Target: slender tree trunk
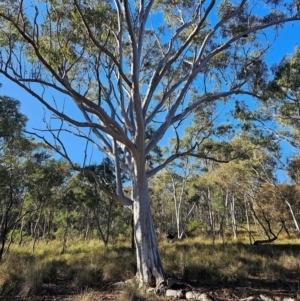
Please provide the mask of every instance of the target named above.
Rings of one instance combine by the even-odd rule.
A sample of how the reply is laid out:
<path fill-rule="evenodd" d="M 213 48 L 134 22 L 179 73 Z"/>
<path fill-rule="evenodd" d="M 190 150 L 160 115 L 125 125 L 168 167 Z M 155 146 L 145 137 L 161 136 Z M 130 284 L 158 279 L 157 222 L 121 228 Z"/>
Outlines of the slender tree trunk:
<path fill-rule="evenodd" d="M 0 261 L 2 260 L 4 249 L 6 241 L 7 231 L 7 227 L 6 214 L 2 216 L 2 219 L 0 225 Z"/>
<path fill-rule="evenodd" d="M 13 241 L 13 237 L 16 227 L 16 223 L 15 223 L 12 230 L 10 234 L 10 238 L 4 253 L 3 255 L 6 256 L 6 255 L 9 251 L 11 245 Z"/>
<path fill-rule="evenodd" d="M 131 248 L 134 253 L 135 249 L 135 237 L 134 232 L 135 234 L 134 227 L 134 218 L 133 209 L 132 207 L 131 220 Z"/>
<path fill-rule="evenodd" d="M 192 205 L 192 206 L 187 214 L 185 219 L 183 223 L 182 224 L 182 229 L 180 235 L 179 234 L 178 239 L 182 239 L 186 232 L 186 228 L 190 217 L 196 205 L 196 203 L 195 201 Z"/>
<path fill-rule="evenodd" d="M 137 265 L 137 279 L 141 285 L 152 286 L 156 285 L 156 289 L 158 290 L 165 285 L 165 277 L 159 252 L 151 216 L 148 183 L 144 166 L 138 162 L 135 171 L 135 176 L 132 177 L 132 193 L 133 205 L 134 227 L 134 238 L 136 247 Z"/>
<path fill-rule="evenodd" d="M 109 205 L 109 210 L 107 222 L 106 237 L 105 243 L 105 247 L 107 247 L 110 235 L 111 218 L 112 208 L 112 206 L 113 202 L 111 199 Z"/>
<path fill-rule="evenodd" d="M 172 183 L 173 191 L 170 191 L 173 195 L 175 212 L 176 220 L 177 238 L 181 240 L 184 233 L 184 230 L 182 229 L 181 220 L 181 207 L 184 195 L 185 183 L 185 177 L 183 180 L 181 184 L 182 184 L 179 195 L 179 197 L 178 197 L 175 180 L 172 175 Z"/>
<path fill-rule="evenodd" d="M 107 228 L 106 229 L 106 237 L 104 234 L 101 228 L 101 223 L 99 218 L 100 212 L 96 209 L 93 210 L 94 216 L 96 222 L 96 226 L 98 234 L 99 240 L 102 240 L 104 244 L 105 248 L 107 247 L 110 235 L 110 231 L 112 215 L 112 209 L 113 201 L 111 200 L 110 199 L 108 216 L 106 224 Z"/>
<path fill-rule="evenodd" d="M 285 201 L 287 205 L 288 206 L 292 216 L 296 229 L 296 230 L 299 234 L 300 230 L 299 225 L 296 218 L 292 207 L 290 203 L 285 199 Z"/>
<path fill-rule="evenodd" d="M 10 177 L 9 188 L 9 197 L 7 203 L 6 200 L 7 200 L 5 197 L 5 206 L 3 206 L 2 217 L 0 225 L 0 261 L 2 260 L 3 254 L 9 228 L 9 214 L 11 213 L 11 209 L 13 205 L 13 190 L 12 177 Z"/>
<path fill-rule="evenodd" d="M 100 212 L 99 214 L 98 210 L 94 209 L 94 216 L 96 223 L 97 230 L 98 234 L 99 240 L 102 240 L 105 245 L 105 241 L 106 241 L 103 233 L 101 227 L 101 223 L 99 218 Z"/>
<path fill-rule="evenodd" d="M 42 232 L 42 238 L 45 239 L 46 238 L 47 228 L 47 223 L 46 218 L 44 218 Z"/>
<path fill-rule="evenodd" d="M 32 236 L 33 238 L 34 234 L 34 224 L 32 220 L 30 222 L 30 236 Z"/>
<path fill-rule="evenodd" d="M 225 239 L 224 226 L 224 222 L 226 218 L 227 212 L 228 203 L 229 193 L 227 188 L 225 194 L 224 210 L 221 216 L 220 227 L 220 234 L 222 239 L 222 243 L 225 244 Z M 221 190 L 221 194 L 223 195 L 223 193 Z"/>
<path fill-rule="evenodd" d="M 250 245 L 252 245 L 251 231 L 249 219 L 248 210 L 248 206 L 249 206 L 246 198 L 246 194 L 244 197 L 245 205 L 245 210 L 247 225 L 248 232 Z"/>
<path fill-rule="evenodd" d="M 33 238 L 32 250 L 32 254 L 34 253 L 35 249 L 36 242 L 38 237 L 37 233 L 38 225 L 39 225 L 42 214 L 42 212 L 45 204 L 44 202 L 39 206 L 41 206 L 39 211 L 38 216 L 36 223 L 34 227 L 33 233 L 34 237 L 33 235 L 34 240 Z"/>
<path fill-rule="evenodd" d="M 207 195 L 208 205 L 209 215 L 209 219 L 211 234 L 212 234 L 213 244 L 215 243 L 215 222 L 214 217 L 213 206 L 211 196 L 211 192 L 210 188 L 208 188 Z"/>
<path fill-rule="evenodd" d="M 67 211 L 66 221 L 66 225 L 64 233 L 62 239 L 62 247 L 61 254 L 65 254 L 66 249 L 67 245 L 68 230 L 69 228 L 69 214 Z"/>
<path fill-rule="evenodd" d="M 21 246 L 23 241 L 23 235 L 24 221 L 25 217 L 23 217 L 21 221 L 21 224 L 19 234 L 19 246 Z"/>
<path fill-rule="evenodd" d="M 235 198 L 234 194 L 232 194 L 231 209 L 232 224 L 232 228 L 234 237 L 234 239 L 237 239 L 237 229 L 236 225 L 235 210 Z"/>
<path fill-rule="evenodd" d="M 90 226 L 90 210 L 87 210 L 86 215 L 86 224 L 85 239 L 86 241 L 89 240 Z"/>
<path fill-rule="evenodd" d="M 48 239 L 51 240 L 53 239 L 53 236 L 51 232 L 52 228 L 52 218 L 53 220 L 52 216 L 52 212 L 50 210 L 49 214 L 48 223 Z"/>

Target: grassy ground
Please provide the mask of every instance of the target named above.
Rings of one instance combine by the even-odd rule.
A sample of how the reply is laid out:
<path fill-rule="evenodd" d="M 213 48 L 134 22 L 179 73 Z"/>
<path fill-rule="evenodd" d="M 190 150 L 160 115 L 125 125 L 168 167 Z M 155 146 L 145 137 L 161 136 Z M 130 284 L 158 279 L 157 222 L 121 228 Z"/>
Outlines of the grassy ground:
<path fill-rule="evenodd" d="M 106 250 L 101 242 L 94 240 L 87 242 L 80 240 L 75 240 L 68 246 L 66 254 L 61 254 L 61 247 L 59 241 L 52 241 L 47 244 L 43 242 L 38 243 L 35 253 L 31 255 L 31 247 L 30 243 L 21 247 L 14 244 L 0 265 L 0 300 L 17 300 L 16 297 L 25 300 L 42 300 L 42 298 L 50 300 L 68 298 L 73 297 L 69 300 L 80 301 L 119 300 L 123 301 L 146 300 L 158 300 L 157 297 L 146 297 L 141 294 L 134 285 L 130 285 L 120 293 L 113 284 L 119 281 L 133 278 L 135 273 L 135 253 L 130 250 L 129 245 L 122 243 L 114 247 L 110 246 Z M 250 246 L 242 242 L 228 242 L 224 244 L 220 242 L 213 244 L 203 239 L 196 238 L 170 243 L 163 241 L 159 244 L 165 270 L 168 276 L 179 279 L 195 287 L 201 287 L 207 290 L 217 290 L 222 292 L 226 295 L 234 289 L 240 289 L 239 293 L 244 296 L 252 289 L 286 291 L 300 298 L 300 239 L 280 240 L 273 244 L 269 245 Z"/>

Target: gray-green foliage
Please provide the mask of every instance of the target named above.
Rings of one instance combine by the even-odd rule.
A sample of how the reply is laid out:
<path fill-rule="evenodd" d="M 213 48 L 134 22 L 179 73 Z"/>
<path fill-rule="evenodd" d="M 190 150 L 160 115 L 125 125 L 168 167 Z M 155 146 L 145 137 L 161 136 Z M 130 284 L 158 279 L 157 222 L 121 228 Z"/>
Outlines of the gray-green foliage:
<path fill-rule="evenodd" d="M 0 130 L 1 134 L 0 141 L 0 259 L 1 261 L 8 233 L 16 224 L 21 217 L 22 213 L 22 207 L 24 202 L 25 190 L 24 180 L 26 177 L 26 172 L 24 168 L 24 161 L 33 149 L 33 144 L 30 140 L 25 138 L 22 132 L 25 126 L 26 121 L 26 117 L 19 112 L 19 102 L 8 97 L 2 96 L 0 104 Z"/>
<path fill-rule="evenodd" d="M 23 130 L 25 126 L 27 119 L 23 114 L 21 114 L 19 110 L 20 106 L 20 102 L 11 98 L 7 96 L 0 96 L 0 135 L 1 143 L 6 142 L 12 139 L 16 136 L 21 136 Z"/>
<path fill-rule="evenodd" d="M 267 110 L 266 113 L 269 118 L 274 120 L 282 127 L 278 133 L 284 138 L 287 138 L 293 145 L 299 147 L 300 135 L 299 129 L 300 121 L 300 81 L 299 77 L 300 63 L 300 48 L 296 46 L 294 53 L 290 55 L 286 55 L 280 63 L 273 67 L 274 75 L 273 80 L 269 83 L 268 88 L 265 93 Z"/>

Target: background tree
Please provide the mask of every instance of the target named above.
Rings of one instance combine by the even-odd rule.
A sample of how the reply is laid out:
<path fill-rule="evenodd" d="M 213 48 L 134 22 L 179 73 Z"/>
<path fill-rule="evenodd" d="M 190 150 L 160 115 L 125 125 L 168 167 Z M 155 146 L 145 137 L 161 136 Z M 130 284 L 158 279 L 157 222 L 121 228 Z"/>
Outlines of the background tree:
<path fill-rule="evenodd" d="M 99 237 L 103 242 L 107 246 L 111 234 L 117 237 L 120 229 L 116 229 L 112 227 L 113 221 L 117 224 L 116 219 L 116 215 L 119 214 L 121 209 L 120 204 L 116 204 L 113 200 L 99 190 L 97 184 L 92 176 L 85 172 L 74 175 L 67 186 L 68 192 L 73 194 L 74 199 L 85 208 L 85 214 L 84 214 L 86 221 L 82 222 L 86 224 L 85 238 L 87 238 L 89 233 L 92 229 L 92 224 L 95 227 Z M 115 191 L 116 180 L 114 171 L 114 167 L 111 160 L 109 158 L 105 158 L 99 165 L 90 165 L 85 168 L 91 170 L 96 174 L 99 180 L 109 191 Z M 123 182 L 127 177 L 122 177 Z"/>
<path fill-rule="evenodd" d="M 20 104 L 18 101 L 8 97 L 2 96 L 0 98 L 0 179 L 0 244 L 0 261 L 5 249 L 5 245 L 9 231 L 13 229 L 26 212 L 22 211 L 26 193 L 25 179 L 27 175 L 24 166 L 24 160 L 29 157 L 35 145 L 28 139 L 24 137 L 23 132 L 26 121 L 26 117 L 18 111 Z"/>
<path fill-rule="evenodd" d="M 196 168 L 189 161 L 187 157 L 178 162 L 178 164 L 170 164 L 164 173 L 162 172 L 156 176 L 155 182 L 151 183 L 152 192 L 154 192 L 162 199 L 159 203 L 165 203 L 169 202 L 171 216 L 163 218 L 169 221 L 167 227 L 164 231 L 171 239 L 176 237 L 181 240 L 185 234 L 189 220 L 197 202 L 198 198 L 193 195 L 193 191 L 190 179 L 192 177 L 192 173 L 196 173 Z M 169 204 L 161 204 L 166 208 Z"/>
<path fill-rule="evenodd" d="M 285 202 L 289 208 L 294 221 L 295 227 L 297 232 L 300 232 L 299 218 L 300 218 L 298 213 L 297 215 L 298 210 L 296 209 L 300 207 L 299 197 L 296 196 L 299 194 L 299 183 L 300 179 L 299 175 L 300 169 L 300 159 L 298 155 L 288 159 L 287 173 L 291 179 L 294 185 L 288 185 L 287 189 L 287 193 L 283 193 L 282 196 Z"/>
<path fill-rule="evenodd" d="M 1 73 L 27 91 L 60 119 L 61 123 L 53 121 L 52 134 L 54 138 L 52 145 L 60 154 L 69 159 L 68 153 L 61 140 L 62 131 L 70 132 L 74 126 L 74 135 L 88 139 L 115 161 L 116 173 L 116 189 L 113 194 L 101 183 L 93 172 L 89 170 L 103 191 L 113 199 L 133 207 L 137 264 L 137 277 L 140 283 L 152 285 L 155 281 L 158 289 L 165 282 L 165 278 L 154 232 L 150 210 L 148 179 L 177 158 L 190 155 L 205 158 L 205 154 L 197 153 L 202 141 L 196 133 L 188 146 L 181 147 L 179 136 L 186 124 L 185 120 L 190 119 L 198 106 L 211 106 L 215 109 L 235 95 L 248 95 L 258 97 L 266 86 L 267 68 L 263 56 L 269 48 L 275 35 L 263 30 L 272 27 L 276 32 L 281 24 L 299 19 L 298 5 L 292 1 L 256 1 L 252 3 L 244 0 L 234 3 L 228 0 L 205 2 L 201 1 L 175 2 L 153 0 L 137 2 L 133 1 L 68 1 L 52 0 L 41 3 L 31 2 L 1 2 L 0 12 L 1 32 Z M 174 127 L 177 144 L 167 156 L 153 165 L 147 163 L 148 156 L 163 139 L 168 137 L 170 127 Z M 130 199 L 122 192 L 121 169 L 129 175 L 132 193 Z M 155 132 L 150 138 L 146 134 L 149 127 L 155 127 Z M 78 114 L 71 115 L 67 112 L 73 112 L 76 105 Z M 72 127 L 65 127 L 64 122 Z"/>
<path fill-rule="evenodd" d="M 7 143 L 15 137 L 20 137 L 25 127 L 27 120 L 26 116 L 20 113 L 20 102 L 7 96 L 0 96 L 0 133 L 1 145 L 5 142 Z"/>
<path fill-rule="evenodd" d="M 30 216 L 30 227 L 31 231 L 30 235 L 33 237 L 32 252 L 34 252 L 36 242 L 39 237 L 42 236 L 40 229 L 44 214 L 44 210 L 50 202 L 52 204 L 59 201 L 59 197 L 58 190 L 70 175 L 70 171 L 69 166 L 66 162 L 53 159 L 49 153 L 48 155 L 45 149 L 41 152 L 35 153 L 32 159 L 26 163 L 26 167 L 28 174 L 26 181 L 28 205 L 34 210 L 35 214 Z M 59 204 L 55 204 L 56 207 Z"/>
<path fill-rule="evenodd" d="M 273 66 L 273 70 L 274 78 L 269 83 L 265 93 L 266 98 L 265 105 L 268 108 L 264 111 L 267 118 L 276 122 L 280 126 L 277 131 L 272 130 L 274 137 L 288 141 L 293 146 L 299 148 L 300 134 L 299 130 L 300 104 L 299 100 L 300 98 L 300 81 L 298 76 L 300 68 L 300 48 L 296 46 L 294 53 L 291 55 L 285 55 L 281 62 L 277 65 Z"/>

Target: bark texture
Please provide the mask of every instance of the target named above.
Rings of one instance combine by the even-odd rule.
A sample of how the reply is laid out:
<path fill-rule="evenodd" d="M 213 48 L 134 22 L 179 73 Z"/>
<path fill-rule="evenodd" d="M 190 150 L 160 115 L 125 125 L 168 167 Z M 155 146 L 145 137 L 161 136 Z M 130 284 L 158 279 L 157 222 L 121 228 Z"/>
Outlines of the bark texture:
<path fill-rule="evenodd" d="M 151 215 L 148 183 L 145 172 L 141 173 L 143 174 L 137 173 L 135 179 L 133 179 L 132 192 L 132 198 L 134 201 L 133 206 L 134 228 L 134 238 L 136 247 L 137 265 L 137 279 L 141 285 L 148 286 L 156 286 L 156 290 L 158 290 L 164 286 L 166 278 L 165 277 L 155 234 Z"/>

